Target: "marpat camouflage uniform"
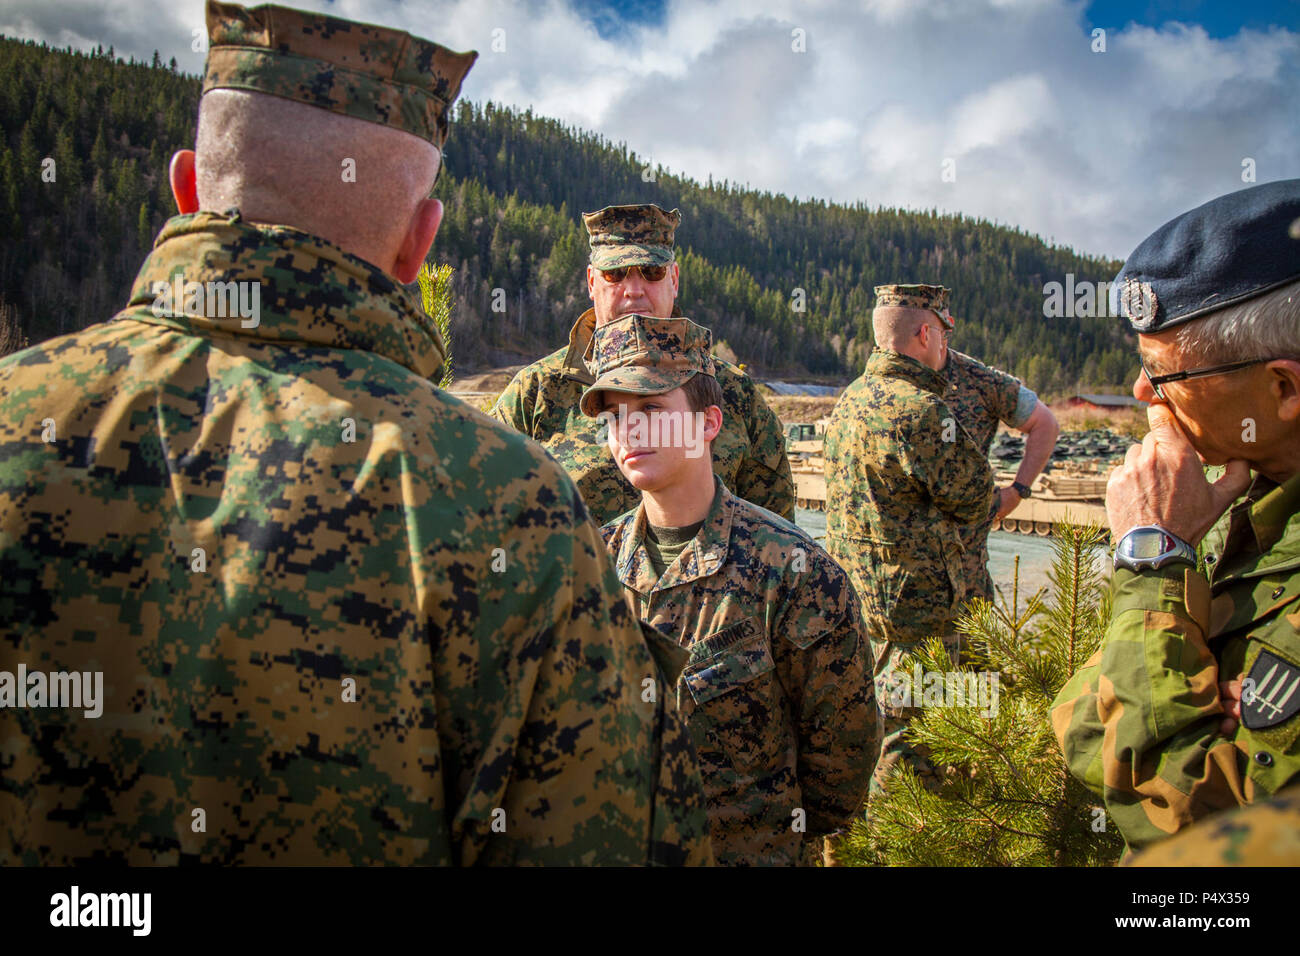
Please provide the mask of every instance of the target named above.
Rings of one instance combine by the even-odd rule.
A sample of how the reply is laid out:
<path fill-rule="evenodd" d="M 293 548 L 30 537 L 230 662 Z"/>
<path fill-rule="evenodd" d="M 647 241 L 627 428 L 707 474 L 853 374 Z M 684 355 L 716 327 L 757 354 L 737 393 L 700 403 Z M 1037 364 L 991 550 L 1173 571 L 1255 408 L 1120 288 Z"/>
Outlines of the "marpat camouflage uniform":
<path fill-rule="evenodd" d="M 598 375 L 580 397 L 579 405 L 585 416 L 601 419 L 604 404 L 616 397 L 621 403 L 626 395 L 645 396 L 663 395 L 685 385 L 699 374 L 716 379 L 717 362 L 712 355 L 712 335 L 710 330 L 684 317 L 662 318 L 639 314 L 627 314 L 605 324 L 594 336 L 592 348 Z M 656 434 L 652 440 L 686 444 L 688 440 L 684 424 L 680 429 L 651 427 Z M 610 424 L 618 418 L 611 411 L 607 416 Z M 607 390 L 616 396 L 604 395 Z"/>
<path fill-rule="evenodd" d="M 1300 866 L 1300 788 L 1292 787 L 1273 798 L 1236 809 L 1221 812 L 1133 856 L 1127 861 L 1128 865 L 1147 867 L 1261 867 Z"/>
<path fill-rule="evenodd" d="M 595 378 L 592 343 L 596 325 L 595 309 L 588 309 L 571 329 L 569 345 L 519 371 L 499 397 L 489 414 L 541 443 L 574 479 L 594 519 L 602 525 L 636 507 L 641 497 L 620 472 L 601 436 L 604 430 L 578 408 L 579 397 Z M 790 520 L 794 518 L 794 485 L 780 424 L 751 379 L 735 365 L 716 359 L 716 376 L 724 396 L 724 428 L 712 444 L 714 471 L 741 497 Z M 681 215 L 649 203 L 609 207 L 583 215 L 594 267 L 605 270 L 635 265 L 660 266 L 674 262 L 673 238 Z M 674 305 L 673 317 L 682 315 Z"/>
<path fill-rule="evenodd" d="M 941 397 L 947 384 L 943 376 L 914 358 L 877 347 L 869 357 L 864 374 L 847 387 L 832 412 L 825 439 L 827 498 L 827 550 L 847 569 L 861 600 L 866 630 L 873 646 L 876 699 L 882 718 L 882 750 L 872 787 L 876 791 L 900 758 L 907 757 L 922 776 L 932 773 L 924 753 L 902 740 L 903 731 L 920 708 L 899 706 L 890 698 L 903 658 L 929 637 L 942 637 L 955 662 L 961 646 L 953 624 L 967 591 L 960 528 L 986 519 L 993 506 L 993 478 L 986 459 L 959 425 Z"/>
<path fill-rule="evenodd" d="M 942 397 L 975 445 L 987 459 L 1001 421 L 1013 429 L 1021 429 L 1036 408 L 1037 396 L 1013 376 L 950 348 L 942 373 L 949 383 Z M 994 519 L 991 513 L 987 519 L 972 525 L 961 525 L 958 532 L 965 550 L 963 558 L 968 589 L 967 597 L 981 597 L 993 601 L 994 589 L 988 570 L 987 540 Z"/>
<path fill-rule="evenodd" d="M 605 523 L 636 507 L 641 497 L 619 470 L 606 445 L 600 423 L 584 415 L 578 404 L 583 391 L 595 381 L 592 342 L 595 329 L 595 310 L 588 309 L 571 330 L 569 345 L 519 371 L 497 400 L 489 414 L 542 444 L 575 481 L 595 521 Z M 790 520 L 794 516 L 794 486 L 779 422 L 750 377 L 735 366 L 715 357 L 718 380 L 724 399 L 722 430 L 712 444 L 714 471 L 739 496 Z"/>
<path fill-rule="evenodd" d="M 598 269 L 606 270 L 635 265 L 666 265 L 675 261 L 674 234 L 682 218 L 678 210 L 665 211 L 653 203 L 608 206 L 593 213 L 584 213 L 582 218 L 589 238 L 591 264 Z"/>
<path fill-rule="evenodd" d="M 128 307 L 112 320 L 0 360 L 0 864 L 67 865 L 85 862 L 297 864 L 707 863 L 710 858 L 703 795 L 687 733 L 673 707 L 643 702 L 643 681 L 675 677 L 661 641 L 649 644 L 629 611 L 574 485 L 539 448 L 431 385 L 444 357 L 438 330 L 396 280 L 337 246 L 294 228 L 246 224 L 236 213 L 180 215 L 165 226 L 136 281 Z M 282 84 L 285 69 L 333 76 L 334 56 L 356 66 L 346 89 L 360 98 L 389 83 L 455 90 L 460 79 L 434 75 L 442 56 L 406 34 L 281 8 L 210 5 L 213 41 L 263 47 L 242 76 L 307 103 L 325 96 L 321 83 Z M 6 676 L 22 670 L 102 672 L 101 716 L 65 708 L 20 709 Z M 252 323 L 202 300 L 161 305 L 160 294 L 175 279 L 257 291 L 261 309 Z M 366 80 L 352 37 L 366 50 L 408 51 L 414 70 Z M 364 118 L 400 127 L 402 119 L 377 100 Z M 423 132 L 438 138 L 443 105 Z"/>
<path fill-rule="evenodd" d="M 477 52 L 458 53 L 404 31 L 273 5 L 247 8 L 237 4 L 207 0 L 206 19 L 210 43 L 201 90 L 230 89 L 270 94 L 404 131 L 442 148 L 447 138 L 451 105 L 459 94 L 462 81 L 478 56 Z"/>
<path fill-rule="evenodd" d="M 845 826 L 859 809 L 869 783 L 878 742 L 869 652 L 861 634 L 859 604 L 846 574 L 823 549 L 796 526 L 730 494 L 715 475 L 716 495 L 702 529 L 658 579 L 644 545 L 646 522 L 644 505 L 601 529 L 619 575 L 644 621 L 673 636 L 690 651 L 690 661 L 678 686 L 679 704 L 694 738 L 704 780 L 713 846 L 718 862 L 725 865 L 815 865 L 822 848 L 822 836 Z"/>
<path fill-rule="evenodd" d="M 1202 543 L 1211 577 L 1177 566 L 1139 572 L 1118 567 L 1112 580 L 1112 618 L 1101 649 L 1063 688 L 1054 703 L 1053 722 L 1071 771 L 1102 798 L 1131 848 L 1142 848 L 1214 812 L 1265 799 L 1295 780 L 1300 771 L 1300 525 L 1300 475 L 1279 486 L 1259 474 L 1246 496 L 1223 517 Z M 1242 720 L 1229 737 L 1218 732 L 1223 712 L 1217 683 L 1244 676 L 1253 682 L 1254 698 L 1241 700 Z"/>

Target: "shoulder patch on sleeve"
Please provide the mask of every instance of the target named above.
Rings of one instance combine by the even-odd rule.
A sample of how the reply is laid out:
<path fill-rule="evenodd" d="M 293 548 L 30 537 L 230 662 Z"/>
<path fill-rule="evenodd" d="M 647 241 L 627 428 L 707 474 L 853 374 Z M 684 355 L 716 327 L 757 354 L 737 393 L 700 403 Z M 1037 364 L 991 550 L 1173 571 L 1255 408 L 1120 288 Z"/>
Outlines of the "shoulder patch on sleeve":
<path fill-rule="evenodd" d="M 1300 711 L 1300 667 L 1263 648 L 1247 675 L 1248 684 L 1244 687 L 1241 704 L 1242 722 L 1248 728 L 1254 730 L 1272 727 L 1289 719 Z"/>

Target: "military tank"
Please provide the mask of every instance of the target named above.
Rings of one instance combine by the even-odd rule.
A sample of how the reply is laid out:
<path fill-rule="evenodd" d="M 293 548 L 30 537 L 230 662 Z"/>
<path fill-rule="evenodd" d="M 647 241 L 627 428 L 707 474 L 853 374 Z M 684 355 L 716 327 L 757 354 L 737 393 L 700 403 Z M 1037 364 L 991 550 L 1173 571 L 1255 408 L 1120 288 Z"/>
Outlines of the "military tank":
<path fill-rule="evenodd" d="M 825 430 L 828 420 L 824 418 L 812 423 L 791 423 L 786 426 L 785 435 L 786 452 L 790 463 L 795 485 L 797 507 L 824 512 L 826 498 L 824 472 L 825 464 L 823 454 Z"/>
<path fill-rule="evenodd" d="M 1070 463 L 1065 466 L 1050 467 L 1031 484 L 1032 496 L 1021 501 L 1010 514 L 994 522 L 992 529 L 1050 537 L 1054 523 L 1067 521 L 1074 524 L 1097 524 L 1109 531 L 1105 502 L 1105 492 L 1110 469 L 1102 470 L 1096 465 Z M 1002 487 L 1015 479 L 1014 472 L 996 472 L 997 482 Z"/>

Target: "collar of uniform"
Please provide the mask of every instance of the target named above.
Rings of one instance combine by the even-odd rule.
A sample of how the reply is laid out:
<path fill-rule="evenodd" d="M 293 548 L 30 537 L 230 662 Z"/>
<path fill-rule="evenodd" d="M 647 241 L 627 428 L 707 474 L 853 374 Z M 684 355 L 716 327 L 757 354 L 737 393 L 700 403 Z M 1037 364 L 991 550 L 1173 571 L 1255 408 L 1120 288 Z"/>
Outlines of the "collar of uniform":
<path fill-rule="evenodd" d="M 117 316 L 171 327 L 198 335 L 216 334 L 281 343 L 304 343 L 331 348 L 359 349 L 377 353 L 427 378 L 436 378 L 443 364 L 445 350 L 440 332 L 410 292 L 380 269 L 328 241 L 289 226 L 245 223 L 233 209 L 230 213 L 201 212 L 174 217 L 165 224 L 134 283 L 128 308 Z M 186 315 L 183 302 L 155 314 L 156 283 L 175 290 L 177 277 L 183 284 L 241 282 L 258 283 L 258 325 L 245 329 L 241 316 Z"/>
<path fill-rule="evenodd" d="M 1255 485 L 1265 484 L 1258 491 L 1258 497 L 1252 494 L 1253 501 L 1249 515 L 1256 542 L 1261 554 L 1268 554 L 1278 542 L 1287 537 L 1287 524 L 1300 524 L 1300 472 L 1280 485 L 1261 475 L 1256 476 Z M 1300 549 L 1293 545 L 1288 553 L 1277 555 L 1284 561 L 1293 561 L 1300 556 Z"/>
<path fill-rule="evenodd" d="M 1288 535 L 1288 527 L 1295 524 L 1300 531 L 1300 473 L 1280 485 L 1258 474 L 1244 498 L 1231 511 L 1222 543 L 1224 561 L 1228 566 L 1217 567 L 1214 579 L 1216 584 L 1231 578 L 1260 575 L 1300 562 L 1300 535 L 1294 530 Z M 1280 541 L 1284 546 L 1274 551 Z"/>
<path fill-rule="evenodd" d="M 616 566 L 618 575 L 623 584 L 643 594 L 674 587 L 717 573 L 726 563 L 736 501 L 719 477 L 714 475 L 715 493 L 709 512 L 701 529 L 662 576 L 656 580 L 644 543 L 647 522 L 644 499 L 637 509 L 631 533 L 627 535 L 620 548 Z"/>
<path fill-rule="evenodd" d="M 639 594 L 645 595 L 653 590 L 658 580 L 654 572 L 647 550 L 644 545 L 647 523 L 644 500 L 636 508 L 630 531 L 623 536 L 615 562 L 615 571 L 621 583 Z"/>
<path fill-rule="evenodd" d="M 947 351 L 944 366 L 939 370 L 939 374 L 950 379 L 953 371 L 959 372 L 963 369 L 970 367 L 974 360 L 969 356 L 949 347 Z"/>
<path fill-rule="evenodd" d="M 874 375 L 899 378 L 935 394 L 942 394 L 949 382 L 941 373 L 930 368 L 915 358 L 894 351 L 875 347 L 870 355 L 866 367 L 866 372 Z"/>
<path fill-rule="evenodd" d="M 596 324 L 594 308 L 588 308 L 578 319 L 572 328 L 569 337 L 569 347 L 564 359 L 562 371 L 569 377 L 588 385 L 593 384 L 595 380 L 594 372 L 587 363 L 587 359 L 592 354 Z"/>
<path fill-rule="evenodd" d="M 1250 511 L 1250 519 L 1262 551 L 1268 551 L 1284 537 L 1287 526 L 1294 519 L 1300 518 L 1300 472 L 1281 485 L 1270 482 L 1273 486 L 1255 502 Z"/>
<path fill-rule="evenodd" d="M 569 347 L 565 355 L 562 371 L 569 377 L 589 385 L 595 382 L 595 370 L 591 363 L 594 351 L 594 335 L 596 324 L 594 308 L 589 308 L 581 315 L 572 328 L 569 337 Z M 669 318 L 684 317 L 675 300 Z"/>

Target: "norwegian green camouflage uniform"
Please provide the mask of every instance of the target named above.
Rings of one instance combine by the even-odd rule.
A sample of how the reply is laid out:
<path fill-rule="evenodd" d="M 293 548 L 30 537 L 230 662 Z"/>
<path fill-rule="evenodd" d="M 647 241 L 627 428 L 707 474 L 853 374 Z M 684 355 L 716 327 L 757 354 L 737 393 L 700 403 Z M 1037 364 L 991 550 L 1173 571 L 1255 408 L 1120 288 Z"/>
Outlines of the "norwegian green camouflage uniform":
<path fill-rule="evenodd" d="M 1065 686 L 1054 703 L 1053 722 L 1071 771 L 1103 799 L 1131 849 L 1141 848 L 1215 812 L 1264 799 L 1294 781 L 1300 772 L 1300 715 L 1293 711 L 1300 689 L 1300 475 L 1279 485 L 1258 474 L 1248 493 L 1215 526 L 1202 544 L 1210 576 L 1177 566 L 1137 572 L 1118 567 L 1112 580 L 1112 616 L 1103 646 Z M 1218 731 L 1223 715 L 1218 683 L 1243 674 L 1254 683 L 1254 701 L 1242 701 L 1243 719 L 1227 737 Z"/>

